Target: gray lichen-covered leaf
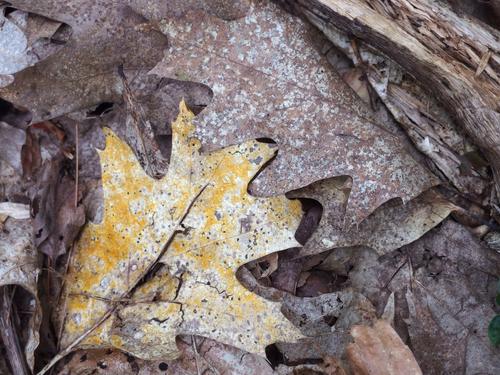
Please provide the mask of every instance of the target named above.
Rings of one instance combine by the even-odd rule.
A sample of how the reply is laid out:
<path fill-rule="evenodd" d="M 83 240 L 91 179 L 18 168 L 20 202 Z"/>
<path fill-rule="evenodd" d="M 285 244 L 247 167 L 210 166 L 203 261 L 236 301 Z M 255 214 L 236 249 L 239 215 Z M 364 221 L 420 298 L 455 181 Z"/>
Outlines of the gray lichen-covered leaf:
<path fill-rule="evenodd" d="M 28 64 L 28 58 L 26 54 L 27 44 L 27 39 L 21 29 L 3 15 L 3 9 L 0 9 L 0 55 L 0 74 L 5 75 L 12 74 L 25 68 Z"/>
<path fill-rule="evenodd" d="M 9 217 L 3 224 L 0 224 L 0 287 L 11 285 L 16 285 L 21 287 L 30 293 L 32 297 L 30 305 L 34 310 L 30 319 L 29 327 L 22 327 L 28 331 L 28 338 L 24 350 L 27 362 L 31 369 L 33 369 L 34 363 L 34 353 L 39 343 L 39 335 L 38 331 L 41 320 L 41 309 L 38 299 L 37 282 L 39 273 L 37 252 L 33 242 L 33 231 L 31 220 L 16 220 Z"/>
<path fill-rule="evenodd" d="M 348 178 L 334 178 L 316 182 L 302 189 L 291 192 L 288 196 L 296 198 L 309 198 L 317 200 L 323 207 L 323 213 L 318 226 L 311 236 L 300 250 L 300 255 L 310 255 L 338 247 L 359 246 L 367 246 L 376 250 L 379 255 L 386 254 L 419 238 L 442 221 L 457 207 L 432 189 L 425 192 L 405 203 L 398 199 L 387 202 L 380 206 L 357 226 L 351 227 L 348 231 L 344 230 L 345 209 L 348 203 L 351 184 Z"/>
<path fill-rule="evenodd" d="M 162 29 L 168 36 L 171 44 L 165 59 L 154 69 L 153 73 L 177 79 L 201 82 L 211 87 L 214 93 L 213 103 L 197 117 L 198 132 L 205 147 L 212 149 L 256 137 L 272 138 L 278 143 L 280 151 L 268 168 L 252 182 L 251 191 L 261 195 L 273 195 L 305 186 L 319 179 L 346 174 L 354 179 L 347 212 L 350 221 L 359 222 L 378 206 L 391 198 L 398 197 L 408 200 L 435 183 L 434 179 L 411 157 L 392 135 L 371 120 L 369 112 L 355 95 L 332 70 L 324 56 L 318 51 L 324 40 L 312 27 L 282 10 L 276 5 L 258 1 L 252 12 L 242 19 L 226 22 L 199 12 L 192 12 L 181 18 L 168 18 L 162 24 Z"/>

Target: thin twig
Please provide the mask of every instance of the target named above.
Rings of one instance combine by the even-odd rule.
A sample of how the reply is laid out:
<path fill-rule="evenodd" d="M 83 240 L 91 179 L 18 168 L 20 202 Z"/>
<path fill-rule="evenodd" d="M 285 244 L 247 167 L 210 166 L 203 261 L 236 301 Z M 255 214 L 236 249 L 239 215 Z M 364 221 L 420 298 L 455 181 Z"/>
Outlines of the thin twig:
<path fill-rule="evenodd" d="M 74 252 L 74 243 L 70 248 L 66 262 L 65 267 L 64 274 L 61 282 L 60 291 L 57 297 L 57 306 L 59 306 L 62 296 L 65 291 L 66 294 L 64 300 L 63 312 L 62 316 L 63 318 L 60 325 L 57 340 L 57 348 L 59 351 L 64 326 L 66 321 L 67 309 L 67 301 L 69 290 L 65 288 L 66 280 L 72 256 Z"/>
<path fill-rule="evenodd" d="M 201 375 L 200 370 L 199 363 L 198 359 L 199 355 L 196 345 L 196 341 L 194 335 L 191 335 L 191 339 L 194 352 L 195 364 L 196 365 L 197 375 Z"/>
<path fill-rule="evenodd" d="M 75 209 L 77 208 L 78 204 L 78 195 L 79 175 L 79 126 L 77 122 L 75 125 L 75 140 L 76 148 L 75 146 L 76 160 L 75 185 L 75 192 L 74 203 Z"/>
<path fill-rule="evenodd" d="M 52 359 L 37 375 L 42 375 L 52 368 L 56 363 L 67 355 L 81 342 L 89 335 L 106 320 L 107 320 L 115 310 L 117 306 L 114 306 L 108 310 L 97 322 L 76 339 L 63 350 L 56 354 Z"/>
<path fill-rule="evenodd" d="M 408 261 L 408 259 L 407 257 L 395 271 L 391 276 L 388 281 L 384 284 L 383 289 L 386 289 L 391 282 L 392 282 L 394 278 L 401 270 Z"/>

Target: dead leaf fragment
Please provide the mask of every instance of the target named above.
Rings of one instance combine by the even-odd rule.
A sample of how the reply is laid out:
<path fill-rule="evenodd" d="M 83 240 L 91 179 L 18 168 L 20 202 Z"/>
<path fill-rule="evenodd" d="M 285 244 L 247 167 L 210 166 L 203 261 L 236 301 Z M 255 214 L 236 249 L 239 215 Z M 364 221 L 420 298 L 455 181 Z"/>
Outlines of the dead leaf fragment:
<path fill-rule="evenodd" d="M 0 95 L 8 101 L 25 106 L 32 112 L 34 122 L 50 119 L 83 108 L 87 108 L 104 101 L 120 101 L 121 93 L 121 86 L 116 67 L 122 64 L 125 70 L 137 72 L 153 67 L 156 62 L 161 59 L 163 49 L 166 45 L 166 38 L 156 31 L 139 27 L 147 21 L 125 4 L 113 1 L 97 2 L 90 0 L 74 0 L 62 3 L 50 0 L 36 1 L 20 0 L 11 2 L 13 7 L 65 23 L 72 28 L 72 35 L 63 48 L 49 56 L 35 65 L 15 74 L 15 79 L 12 84 L 0 90 Z"/>
<path fill-rule="evenodd" d="M 21 157 L 21 150 L 26 139 L 26 131 L 19 129 L 4 122 L 0 122 L 0 141 L 2 145 L 0 152 L 0 158 L 6 162 L 15 170 L 17 174 L 21 175 L 23 170 L 22 166 Z"/>
<path fill-rule="evenodd" d="M 65 253 L 68 248 L 72 245 L 81 228 L 85 223 L 85 213 L 82 205 L 75 206 L 75 182 L 70 176 L 61 176 L 61 159 L 57 156 L 54 160 L 47 161 L 42 167 L 38 181 L 38 188 L 33 201 L 36 208 L 34 223 L 35 238 L 35 242 L 39 250 L 54 260 L 60 255 Z"/>
<path fill-rule="evenodd" d="M 0 202 L 0 223 L 3 223 L 7 217 L 12 217 L 13 219 L 22 220 L 30 218 L 30 209 L 29 205 L 18 203 L 4 202 Z"/>
<path fill-rule="evenodd" d="M 379 207 L 356 227 L 351 227 L 348 231 L 344 230 L 344 216 L 345 208 L 350 197 L 349 193 L 350 183 L 346 178 L 336 178 L 317 182 L 305 188 L 289 193 L 290 197 L 303 197 L 315 199 L 323 205 L 323 215 L 320 220 L 318 227 L 298 254 L 302 256 L 314 254 L 340 247 L 359 246 L 367 246 L 376 250 L 380 256 L 416 240 L 441 222 L 453 211 L 457 209 L 455 205 L 448 201 L 434 190 L 427 191 L 406 203 L 396 200 L 387 202 Z"/>
<path fill-rule="evenodd" d="M 354 339 L 354 343 L 349 344 L 347 348 L 347 357 L 354 375 L 398 375 L 402 374 L 411 375 L 421 375 L 423 374 L 411 351 L 403 342 L 391 326 L 383 320 L 379 320 L 371 327 L 359 325 L 353 327 L 351 333 Z"/>
<path fill-rule="evenodd" d="M 49 55 L 55 52 L 62 47 L 60 43 L 53 43 L 50 39 L 56 32 L 61 25 L 61 23 L 40 16 L 17 10 L 9 13 L 8 17 L 4 16 L 5 8 L 1 6 L 0 11 L 0 50 L 2 50 L 2 54 L 0 54 L 0 75 L 6 75 L 13 74 L 35 64 Z"/>
<path fill-rule="evenodd" d="M 29 322 L 27 327 L 23 327 L 27 336 L 26 344 L 24 348 L 25 357 L 30 368 L 33 369 L 34 363 L 34 353 L 39 343 L 39 335 L 38 331 L 41 320 L 41 308 L 38 299 L 37 282 L 39 273 L 37 252 L 33 242 L 33 232 L 32 225 L 30 220 L 17 220 L 12 218 L 8 218 L 0 229 L 0 287 L 8 286 L 12 285 L 21 287 L 31 295 L 29 306 L 31 311 L 26 311 L 29 315 Z"/>
<path fill-rule="evenodd" d="M 480 374 L 495 375 L 500 367 L 499 351 L 490 344 L 487 335 L 487 325 L 495 314 L 493 303 L 500 270 L 500 254 L 482 245 L 466 228 L 448 218 L 441 226 L 430 231 L 415 242 L 380 258 L 373 250 L 359 248 L 332 252 L 329 263 L 339 272 L 344 266 L 348 275 L 348 284 L 355 290 L 363 294 L 383 308 L 390 294 L 395 293 L 395 323 L 401 327 L 400 334 L 408 332 L 408 341 L 419 364 L 425 374 L 434 375 L 463 373 L 467 375 Z"/>
<path fill-rule="evenodd" d="M 193 1 L 168 1 L 130 0 L 125 1 L 107 0 L 97 2 L 93 0 L 70 0 L 63 3 L 57 0 L 14 0 L 10 2 L 13 7 L 65 23 L 71 27 L 72 35 L 62 49 L 51 55 L 34 66 L 16 74 L 14 83 L 0 90 L 0 96 L 14 103 L 22 104 L 33 112 L 33 122 L 49 119 L 105 102 L 121 102 L 122 86 L 117 70 L 118 66 L 122 65 L 125 72 L 131 75 L 145 75 L 163 56 L 164 50 L 167 46 L 167 38 L 158 31 L 157 21 L 166 16 L 177 17 L 194 9 L 202 9 L 225 19 L 241 18 L 249 9 L 251 4 L 246 0 L 228 1 L 215 0 Z"/>

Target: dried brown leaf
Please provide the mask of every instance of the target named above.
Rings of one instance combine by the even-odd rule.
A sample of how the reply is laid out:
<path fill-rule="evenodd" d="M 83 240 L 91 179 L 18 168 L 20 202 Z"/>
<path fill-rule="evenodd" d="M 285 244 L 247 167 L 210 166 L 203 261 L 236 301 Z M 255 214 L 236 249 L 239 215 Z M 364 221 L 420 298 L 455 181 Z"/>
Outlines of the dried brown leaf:
<path fill-rule="evenodd" d="M 43 165 L 39 175 L 36 187 L 36 193 L 33 200 L 34 210 L 35 215 L 34 224 L 35 242 L 39 250 L 55 260 L 60 255 L 65 253 L 68 248 L 72 245 L 81 228 L 85 223 L 85 211 L 82 205 L 75 206 L 75 191 L 76 187 L 75 182 L 71 177 L 61 175 L 61 160 L 57 158 L 54 160 L 49 160 Z M 81 192 L 77 192 L 79 197 L 81 197 Z"/>
<path fill-rule="evenodd" d="M 415 242 L 380 258 L 373 250 L 359 248 L 333 251 L 328 259 L 329 268 L 348 275 L 348 284 L 355 290 L 365 295 L 382 309 L 391 293 L 395 293 L 395 324 L 400 335 L 405 334 L 424 374 L 434 375 L 463 373 L 467 375 L 480 374 L 495 375 L 500 367 L 499 351 L 490 344 L 487 335 L 487 324 L 495 314 L 493 307 L 497 281 L 500 274 L 500 254 L 484 246 L 464 227 L 449 219 L 439 227 L 434 229 Z"/>
<path fill-rule="evenodd" d="M 423 375 L 411 351 L 403 342 L 399 336 L 389 324 L 383 320 L 379 320 L 371 327 L 359 325 L 353 327 L 351 333 L 354 339 L 353 343 L 349 344 L 346 350 L 347 354 L 347 359 L 351 367 L 353 375 L 398 375 L 402 374 L 411 375 Z"/>

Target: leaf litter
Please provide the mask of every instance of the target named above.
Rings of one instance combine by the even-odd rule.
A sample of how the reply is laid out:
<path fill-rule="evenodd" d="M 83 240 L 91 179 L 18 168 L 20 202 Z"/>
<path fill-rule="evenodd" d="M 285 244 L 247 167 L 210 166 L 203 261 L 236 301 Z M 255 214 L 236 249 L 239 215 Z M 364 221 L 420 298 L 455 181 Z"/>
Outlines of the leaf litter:
<path fill-rule="evenodd" d="M 484 168 L 479 178 L 461 179 L 455 155 L 452 170 L 445 165 L 448 154 L 427 153 L 417 156 L 394 121 L 371 111 L 363 102 L 374 103 L 367 85 L 355 86 L 359 71 L 342 75 L 362 98 L 358 99 L 330 66 L 333 47 L 320 33 L 301 20 L 266 2 L 156 2 L 136 0 L 127 2 L 72 0 L 67 8 L 49 0 L 37 2 L 19 0 L 5 15 L 26 37 L 24 53 L 41 47 L 40 62 L 8 77 L 0 93 L 3 138 L 17 140 L 0 151 L 2 215 L 20 215 L 31 224 L 25 228 L 36 248 L 47 255 L 42 280 L 58 280 L 52 266 L 62 271 L 69 265 L 67 278 L 54 282 L 47 302 L 58 307 L 55 315 L 45 306 L 37 370 L 76 349 L 69 362 L 60 361 L 57 373 L 111 372 L 152 373 L 324 373 L 365 372 L 348 344 L 357 340 L 356 352 L 378 353 L 365 366 L 381 372 L 377 363 L 416 363 L 404 344 L 409 344 L 424 374 L 446 371 L 495 373 L 499 366 L 484 329 L 493 314 L 489 289 L 498 272 L 494 255 L 451 219 L 439 225 L 449 214 L 472 228 L 476 236 L 494 239 L 499 227 L 488 215 Z M 386 304 L 399 340 L 387 325 L 383 331 L 397 346 L 387 352 L 370 334 L 381 327 L 377 320 Z M 460 190 L 476 194 L 449 202 L 441 189 L 428 189 L 443 180 L 443 174 Z M 19 331 L 28 359 L 36 345 L 34 324 Z M 56 341 L 61 331 L 58 356 L 43 358 L 42 352 Z M 190 128 L 181 153 L 176 127 Z M 456 204 L 472 199 L 476 217 Z M 456 258 L 463 247 L 468 249 L 465 268 Z M 195 116 L 182 106 L 179 117 L 178 104 L 184 97 Z M 251 140 L 259 137 L 273 140 L 277 145 Z M 439 166 L 426 169 L 427 157 Z M 85 218 L 93 220 L 78 235 Z M 453 285 L 466 285 L 458 290 L 446 282 L 456 277 Z M 463 152 L 459 135 L 454 147 Z M 464 313 L 452 298 L 459 298 Z M 221 174 L 209 178 L 211 169 Z M 148 70 L 164 57 L 149 75 Z M 31 322 L 39 318 L 36 308 Z M 266 209 L 280 207 L 277 213 Z"/>
<path fill-rule="evenodd" d="M 277 157 L 252 183 L 251 191 L 258 195 L 270 196 L 303 187 L 317 180 L 346 174 L 353 179 L 349 202 L 346 212 L 347 223 L 358 223 L 384 202 L 396 197 L 407 201 L 438 182 L 405 149 L 394 135 L 375 122 L 369 111 L 333 70 L 324 56 L 318 50 L 327 42 L 317 31 L 270 3 L 257 1 L 252 12 L 245 17 L 234 21 L 224 21 L 201 12 L 189 12 L 184 18 L 173 17 L 162 20 L 161 27 L 171 42 L 165 57 L 151 73 L 171 78 L 200 82 L 212 88 L 214 95 L 212 102 L 197 118 L 197 132 L 205 149 L 212 149 L 256 137 L 270 138 L 277 143 L 279 150 Z"/>
<path fill-rule="evenodd" d="M 39 330 L 41 319 L 42 310 L 38 298 L 37 282 L 40 271 L 37 250 L 31 235 L 32 231 L 30 219 L 15 219 L 5 214 L 6 218 L 0 220 L 0 289 L 2 297 L 2 305 L 4 296 L 8 287 L 15 286 L 22 288 L 30 295 L 25 298 L 29 311 L 27 324 L 28 328 L 22 329 L 27 336 L 24 343 L 24 349 L 25 359 L 30 369 L 34 369 L 35 357 L 35 351 L 39 343 Z M 9 335 L 13 336 L 13 331 L 9 331 L 2 321 L 2 335 Z M 5 336 L 3 336 L 4 342 L 5 343 Z"/>

